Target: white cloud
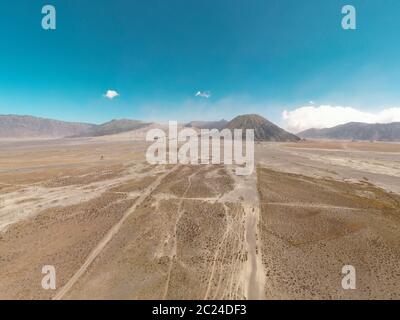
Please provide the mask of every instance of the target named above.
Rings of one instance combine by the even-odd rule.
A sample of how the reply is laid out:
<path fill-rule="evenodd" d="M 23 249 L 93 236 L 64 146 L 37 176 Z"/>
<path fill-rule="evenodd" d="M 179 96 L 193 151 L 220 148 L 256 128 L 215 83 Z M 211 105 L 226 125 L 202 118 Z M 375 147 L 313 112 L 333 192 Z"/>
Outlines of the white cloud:
<path fill-rule="evenodd" d="M 105 97 L 109 99 L 112 99 L 120 95 L 119 94 L 117 91 L 111 90 L 107 90 L 106 94 L 104 94 L 104 98 Z"/>
<path fill-rule="evenodd" d="M 198 91 L 195 95 L 197 97 L 205 98 L 207 99 L 211 97 L 211 92 L 207 91 L 201 92 L 202 91 Z"/>
<path fill-rule="evenodd" d="M 307 106 L 298 108 L 292 111 L 284 111 L 282 115 L 284 125 L 287 130 L 297 133 L 312 128 L 327 128 L 346 123 L 351 122 L 380 123 L 400 122 L 400 108 L 390 108 L 384 109 L 378 112 L 367 112 L 358 110 L 351 107 L 347 107 L 323 105 L 318 107 L 312 106 Z"/>

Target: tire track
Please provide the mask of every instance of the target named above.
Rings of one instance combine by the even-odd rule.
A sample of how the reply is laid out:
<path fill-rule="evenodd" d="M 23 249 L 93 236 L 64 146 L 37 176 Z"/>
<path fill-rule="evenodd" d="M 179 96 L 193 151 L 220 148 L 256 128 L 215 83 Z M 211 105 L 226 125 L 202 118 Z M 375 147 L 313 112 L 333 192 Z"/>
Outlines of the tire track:
<path fill-rule="evenodd" d="M 173 265 L 176 256 L 177 244 L 177 226 L 182 216 L 182 206 L 186 195 L 190 188 L 192 183 L 191 181 L 192 177 L 196 175 L 198 171 L 196 171 L 188 177 L 188 185 L 183 194 L 178 207 L 178 216 L 175 224 L 174 231 L 175 238 L 174 245 L 174 249 L 173 256 L 169 259 L 171 259 L 166 282 L 163 295 L 162 300 L 165 300 L 167 296 L 169 288 L 170 279 Z"/>
<path fill-rule="evenodd" d="M 177 165 L 172 168 L 159 177 L 149 186 L 145 190 L 132 207 L 128 210 L 126 212 L 119 222 L 113 226 L 105 236 L 92 251 L 87 258 L 83 264 L 78 270 L 62 288 L 57 293 L 51 300 L 61 300 L 76 283 L 79 279 L 86 271 L 93 262 L 103 250 L 106 246 L 119 231 L 123 224 L 130 215 L 135 211 L 137 207 L 143 203 L 146 199 L 160 184 L 164 178 L 175 171 L 178 167 Z"/>

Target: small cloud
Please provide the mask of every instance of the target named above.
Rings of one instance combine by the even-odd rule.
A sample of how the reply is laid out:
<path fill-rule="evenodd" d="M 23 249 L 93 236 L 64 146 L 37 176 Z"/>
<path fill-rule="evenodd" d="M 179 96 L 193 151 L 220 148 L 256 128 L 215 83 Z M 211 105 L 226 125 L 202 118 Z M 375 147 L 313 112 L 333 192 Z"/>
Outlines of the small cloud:
<path fill-rule="evenodd" d="M 107 90 L 106 94 L 102 95 L 105 97 L 111 100 L 112 99 L 120 95 L 119 94 L 117 91 L 111 90 Z"/>
<path fill-rule="evenodd" d="M 314 101 L 310 100 L 309 103 L 309 104 L 314 105 Z"/>
<path fill-rule="evenodd" d="M 197 97 L 205 98 L 207 99 L 211 97 L 211 92 L 209 91 L 205 91 L 203 92 L 199 91 L 194 95 Z"/>

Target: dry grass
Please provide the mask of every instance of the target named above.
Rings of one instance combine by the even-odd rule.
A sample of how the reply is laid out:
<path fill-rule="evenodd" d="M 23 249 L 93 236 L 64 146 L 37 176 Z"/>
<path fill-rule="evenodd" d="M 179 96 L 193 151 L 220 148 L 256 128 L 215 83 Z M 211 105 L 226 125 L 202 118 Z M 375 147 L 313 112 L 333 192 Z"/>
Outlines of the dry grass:
<path fill-rule="evenodd" d="M 323 299 L 377 298 L 381 299 L 400 298 L 400 292 L 396 284 L 400 282 L 400 275 L 394 266 L 400 258 L 400 196 L 386 192 L 367 183 L 353 183 L 341 182 L 329 179 L 319 179 L 293 174 L 282 173 L 258 168 L 258 182 L 261 204 L 261 230 L 263 261 L 267 271 L 268 283 L 265 288 L 267 296 L 272 298 Z M 341 268 L 347 264 L 355 266 L 357 271 L 357 290 L 349 291 L 341 289 Z"/>
<path fill-rule="evenodd" d="M 296 144 L 257 144 L 257 159 L 264 166 L 270 166 L 276 170 L 259 167 L 255 176 L 235 177 L 232 167 L 216 166 L 152 166 L 144 162 L 146 143 L 76 140 L 3 144 L 0 153 L 0 221 L 10 221 L 8 229 L 0 234 L 0 298 L 50 299 L 56 292 L 41 289 L 42 265 L 55 265 L 57 272 L 57 289 L 61 288 L 82 265 L 90 253 L 126 212 L 130 214 L 119 229 L 64 298 L 113 299 L 240 299 L 265 296 L 251 293 L 262 287 L 266 298 L 330 298 L 400 298 L 398 263 L 400 259 L 400 196 L 375 186 L 377 181 L 388 188 L 397 184 L 396 176 L 381 170 L 377 173 L 366 166 L 362 170 L 348 158 L 353 166 L 327 164 L 322 155 L 337 156 L 321 149 L 341 150 L 340 157 L 351 157 L 354 150 L 368 150 L 365 156 L 357 151 L 357 156 L 381 164 L 390 163 L 395 170 L 397 144 L 306 141 Z M 346 264 L 355 265 L 357 272 L 357 291 L 341 290 L 341 267 Z M 170 169 L 174 169 L 153 189 L 152 184 Z M 142 195 L 143 202 L 135 202 Z M 339 180 L 352 178 L 353 182 Z"/>
<path fill-rule="evenodd" d="M 291 143 L 285 144 L 285 146 L 293 148 L 321 149 L 340 150 L 366 151 L 375 152 L 400 152 L 400 143 L 378 142 L 359 142 L 331 140 L 308 140 L 304 141 L 301 141 L 297 143 Z"/>
<path fill-rule="evenodd" d="M 41 267 L 48 264 L 55 266 L 57 271 L 57 285 L 60 286 L 67 281 L 72 274 L 82 263 L 93 247 L 132 204 L 134 200 L 125 200 L 122 195 L 108 193 L 103 195 L 99 198 L 73 206 L 49 209 L 39 214 L 34 218 L 13 225 L 4 233 L 0 235 L 0 272 L 1 276 L 0 287 L 0 298 L 15 299 L 37 299 L 50 298 L 54 292 L 45 291 L 41 287 Z"/>

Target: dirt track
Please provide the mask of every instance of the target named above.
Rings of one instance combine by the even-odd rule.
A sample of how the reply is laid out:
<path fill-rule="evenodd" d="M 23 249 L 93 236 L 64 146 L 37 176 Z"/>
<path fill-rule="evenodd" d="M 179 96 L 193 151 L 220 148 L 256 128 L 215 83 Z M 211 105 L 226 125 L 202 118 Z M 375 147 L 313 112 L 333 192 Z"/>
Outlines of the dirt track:
<path fill-rule="evenodd" d="M 84 263 L 68 282 L 64 286 L 53 298 L 53 300 L 61 300 L 65 295 L 73 286 L 96 258 L 106 246 L 113 237 L 120 229 L 125 220 L 129 217 L 129 215 L 135 212 L 136 207 L 142 204 L 143 202 L 150 194 L 161 182 L 164 177 L 173 171 L 177 167 L 171 169 L 159 177 L 158 177 L 156 181 L 142 191 L 141 196 L 137 199 L 132 207 L 124 214 L 122 218 L 118 223 L 114 225 L 106 235 L 100 242 L 93 250 L 88 257 Z"/>
<path fill-rule="evenodd" d="M 250 177 L 237 177 L 232 166 L 149 166 L 143 159 L 145 144 L 138 142 L 65 141 L 54 144 L 41 141 L 36 144 L 8 144 L 0 152 L 0 281 L 0 298 L 53 299 L 275 299 L 399 298 L 398 275 L 395 267 L 400 259 L 399 175 L 397 145 L 349 143 L 257 144 L 256 157 L 258 168 Z M 353 264 L 359 275 L 357 291 L 342 291 L 340 270 L 343 264 Z M 57 271 L 57 292 L 41 289 L 41 266 L 54 265 Z"/>

